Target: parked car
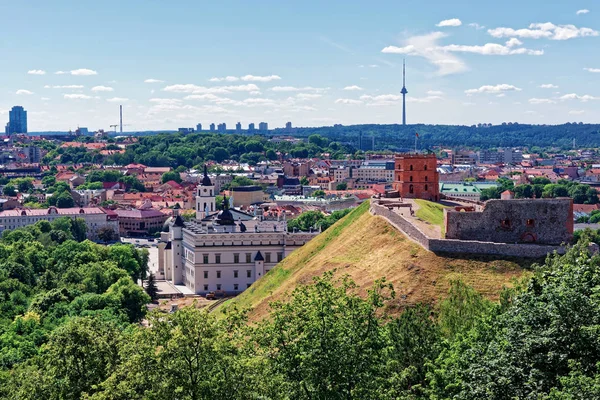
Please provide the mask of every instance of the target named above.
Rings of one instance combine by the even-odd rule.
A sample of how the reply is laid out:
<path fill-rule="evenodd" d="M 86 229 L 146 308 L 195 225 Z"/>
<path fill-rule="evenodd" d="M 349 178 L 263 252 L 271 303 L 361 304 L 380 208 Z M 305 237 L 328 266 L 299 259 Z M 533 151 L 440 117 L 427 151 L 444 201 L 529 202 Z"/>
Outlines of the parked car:
<path fill-rule="evenodd" d="M 205 296 L 207 300 L 212 300 L 217 299 L 224 298 L 226 294 L 226 292 L 222 290 L 218 290 L 216 291 L 211 291 L 208 293 Z"/>

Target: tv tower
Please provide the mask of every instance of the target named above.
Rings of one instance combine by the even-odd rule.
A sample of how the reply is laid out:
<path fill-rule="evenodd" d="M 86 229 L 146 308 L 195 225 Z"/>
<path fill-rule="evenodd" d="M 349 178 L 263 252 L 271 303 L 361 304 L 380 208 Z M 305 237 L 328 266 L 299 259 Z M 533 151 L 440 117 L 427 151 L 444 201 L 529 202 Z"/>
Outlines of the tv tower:
<path fill-rule="evenodd" d="M 406 99 L 406 95 L 408 92 L 405 86 L 405 60 L 403 60 L 403 86 L 401 91 L 402 95 L 402 103 L 403 101 L 402 108 L 402 125 L 406 125 L 406 105 L 405 101 Z"/>

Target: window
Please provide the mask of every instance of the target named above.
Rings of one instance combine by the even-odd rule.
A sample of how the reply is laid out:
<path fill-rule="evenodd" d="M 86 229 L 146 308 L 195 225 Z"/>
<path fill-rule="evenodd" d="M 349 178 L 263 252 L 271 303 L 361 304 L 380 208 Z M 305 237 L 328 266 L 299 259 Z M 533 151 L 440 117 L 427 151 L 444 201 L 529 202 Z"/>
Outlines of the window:
<path fill-rule="evenodd" d="M 251 263 L 251 253 L 247 253 L 245 254 L 246 258 L 246 263 Z"/>
<path fill-rule="evenodd" d="M 413 180 L 413 176 L 410 176 L 409 179 L 410 182 L 414 181 Z"/>
<path fill-rule="evenodd" d="M 235 264 L 239 263 L 239 253 L 234 253 L 234 263 L 237 263 Z"/>
<path fill-rule="evenodd" d="M 278 252 L 277 255 L 277 260 L 278 262 L 282 261 L 283 257 L 283 253 L 282 252 Z"/>
<path fill-rule="evenodd" d="M 217 277 L 219 280 L 221 277 L 221 271 L 216 271 Z"/>
<path fill-rule="evenodd" d="M 265 253 L 265 262 L 267 263 L 271 263 L 271 253 Z"/>
<path fill-rule="evenodd" d="M 501 227 L 504 229 L 510 229 L 511 227 L 511 221 L 509 219 L 505 219 L 501 221 Z"/>
<path fill-rule="evenodd" d="M 424 170 L 427 171 L 427 165 L 424 165 Z"/>
<path fill-rule="evenodd" d="M 239 290 L 239 285 L 238 284 L 234 284 L 234 290 L 237 291 Z"/>
<path fill-rule="evenodd" d="M 428 186 L 427 183 L 424 187 L 425 191 L 428 191 Z"/>
<path fill-rule="evenodd" d="M 238 270 L 237 270 L 232 271 L 234 272 L 234 278 L 238 278 Z"/>
<path fill-rule="evenodd" d="M 535 220 L 533 219 L 527 219 L 526 224 L 527 227 L 531 228 L 535 226 Z"/>
<path fill-rule="evenodd" d="M 203 262 L 204 264 L 208 264 L 209 262 L 209 255 L 207 254 L 203 254 Z"/>
<path fill-rule="evenodd" d="M 204 284 L 203 286 L 203 290 L 206 291 L 208 291 L 209 286 L 208 284 Z"/>
<path fill-rule="evenodd" d="M 413 169 L 413 165 L 409 165 L 411 166 L 409 168 L 411 172 Z"/>
<path fill-rule="evenodd" d="M 247 278 L 251 278 L 252 276 L 252 270 L 247 270 Z"/>
<path fill-rule="evenodd" d="M 414 193 L 414 188 L 412 184 L 409 186 L 409 193 L 412 194 Z"/>
<path fill-rule="evenodd" d="M 217 290 L 221 290 L 221 284 L 217 284 L 216 286 Z"/>
<path fill-rule="evenodd" d="M 215 254 L 215 262 L 216 264 L 220 264 L 221 262 L 221 254 Z"/>
<path fill-rule="evenodd" d="M 204 279 L 208 279 L 208 271 L 203 271 L 203 275 Z"/>
<path fill-rule="evenodd" d="M 428 179 L 428 176 L 425 176 L 425 180 L 427 183 Z"/>

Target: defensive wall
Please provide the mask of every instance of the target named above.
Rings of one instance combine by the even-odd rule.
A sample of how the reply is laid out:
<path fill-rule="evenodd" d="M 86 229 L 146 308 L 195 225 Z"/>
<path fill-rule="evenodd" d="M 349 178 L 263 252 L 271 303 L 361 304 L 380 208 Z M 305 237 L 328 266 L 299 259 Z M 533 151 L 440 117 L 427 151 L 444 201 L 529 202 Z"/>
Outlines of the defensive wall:
<path fill-rule="evenodd" d="M 489 242 L 483 241 L 451 239 L 435 239 L 429 237 L 405 218 L 387 207 L 377 204 L 377 200 L 371 200 L 370 212 L 374 215 L 380 216 L 384 218 L 395 227 L 410 238 L 418 243 L 427 250 L 434 252 L 447 253 L 478 254 L 530 258 L 544 258 L 549 253 L 556 251 L 562 255 L 565 251 L 565 247 L 561 245 L 522 244 Z"/>

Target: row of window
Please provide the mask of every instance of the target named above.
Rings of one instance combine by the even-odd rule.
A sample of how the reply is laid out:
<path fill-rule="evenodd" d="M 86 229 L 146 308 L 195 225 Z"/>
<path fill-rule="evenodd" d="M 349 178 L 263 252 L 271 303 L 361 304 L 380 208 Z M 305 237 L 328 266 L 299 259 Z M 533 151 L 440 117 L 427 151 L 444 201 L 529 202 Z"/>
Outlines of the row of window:
<path fill-rule="evenodd" d="M 272 263 L 272 253 L 266 252 L 264 256 L 266 263 Z M 217 253 L 218 254 L 214 254 L 214 264 L 221 264 L 221 254 Z M 245 263 L 252 263 L 252 253 L 245 253 Z M 203 254 L 203 264 L 210 264 L 210 254 Z M 236 264 L 240 263 L 240 253 L 234 253 L 234 263 Z M 282 261 L 283 257 L 283 253 L 278 251 L 277 256 L 277 262 Z"/>
<path fill-rule="evenodd" d="M 252 278 L 252 270 L 246 270 L 246 274 L 247 278 Z M 209 277 L 209 271 L 203 271 L 203 275 L 204 279 L 208 279 Z M 238 270 L 234 270 L 233 272 L 233 276 L 234 278 L 238 278 L 239 276 L 239 272 Z M 221 278 L 222 272 L 220 271 L 216 271 L 216 278 L 219 279 Z"/>
<path fill-rule="evenodd" d="M 409 179 L 410 182 L 413 182 L 413 176 L 410 176 Z M 427 183 L 428 180 L 428 176 L 425 176 L 424 179 Z"/>
<path fill-rule="evenodd" d="M 204 284 L 203 286 L 203 290 L 205 291 L 209 291 L 209 286 L 208 284 Z M 216 284 L 216 290 L 222 290 L 222 285 L 220 284 Z M 238 284 L 234 284 L 234 291 L 238 291 L 239 290 L 239 286 Z M 251 285 L 249 282 L 246 286 L 246 288 L 249 288 Z"/>

